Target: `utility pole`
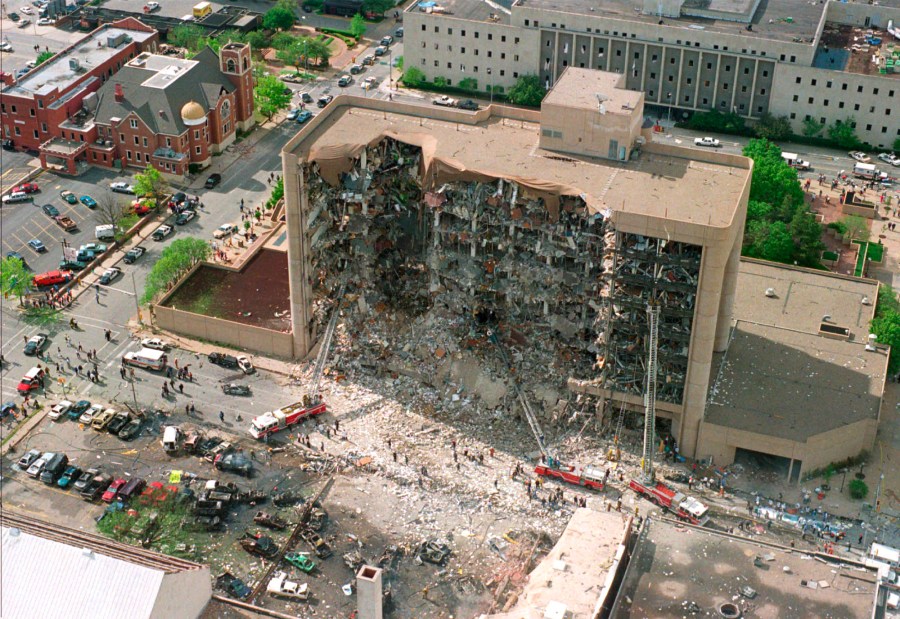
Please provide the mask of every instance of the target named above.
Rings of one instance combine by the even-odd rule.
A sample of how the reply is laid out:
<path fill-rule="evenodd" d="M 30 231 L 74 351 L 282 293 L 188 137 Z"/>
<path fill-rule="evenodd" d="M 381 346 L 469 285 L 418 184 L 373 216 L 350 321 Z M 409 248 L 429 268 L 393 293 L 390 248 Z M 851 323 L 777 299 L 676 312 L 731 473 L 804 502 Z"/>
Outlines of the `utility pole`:
<path fill-rule="evenodd" d="M 134 273 L 132 270 L 131 276 L 133 288 L 133 296 L 135 303 L 138 321 L 138 323 L 142 325 L 142 317 L 140 307 L 136 290 L 136 283 Z"/>

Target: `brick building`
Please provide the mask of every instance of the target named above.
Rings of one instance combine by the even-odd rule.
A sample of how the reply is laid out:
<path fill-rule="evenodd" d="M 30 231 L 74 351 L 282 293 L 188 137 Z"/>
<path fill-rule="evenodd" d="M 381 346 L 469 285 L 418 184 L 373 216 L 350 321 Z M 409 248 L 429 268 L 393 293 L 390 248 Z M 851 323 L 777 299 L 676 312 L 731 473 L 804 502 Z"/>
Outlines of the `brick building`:
<path fill-rule="evenodd" d="M 42 167 L 76 175 L 90 164 L 112 167 L 143 167 L 150 164 L 168 175 L 179 176 L 187 174 L 191 165 L 206 167 L 213 156 L 233 142 L 237 129 L 246 130 L 254 124 L 250 49 L 248 45 L 229 43 L 218 54 L 207 48 L 189 60 L 155 54 L 157 33 L 134 18 L 103 27 L 15 83 L 5 87 L 0 95 L 4 136 L 12 139 L 17 149 L 39 150 Z M 52 87 L 54 98 L 45 98 Z M 30 124 L 23 123 L 24 118 L 33 119 Z"/>

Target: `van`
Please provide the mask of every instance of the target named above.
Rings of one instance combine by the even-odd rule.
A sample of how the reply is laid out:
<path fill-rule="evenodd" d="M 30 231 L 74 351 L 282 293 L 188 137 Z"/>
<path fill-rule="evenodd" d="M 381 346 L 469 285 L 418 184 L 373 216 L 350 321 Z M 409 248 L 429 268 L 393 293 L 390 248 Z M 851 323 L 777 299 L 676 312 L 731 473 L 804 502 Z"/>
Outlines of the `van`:
<path fill-rule="evenodd" d="M 69 271 L 54 270 L 33 276 L 32 281 L 33 286 L 37 288 L 62 284 L 72 280 L 72 273 Z"/>
<path fill-rule="evenodd" d="M 164 369 L 167 363 L 167 355 L 162 351 L 146 348 L 144 348 L 137 352 L 129 352 L 124 355 L 123 360 L 124 364 L 158 371 Z"/>
<path fill-rule="evenodd" d="M 45 375 L 43 370 L 39 367 L 33 367 L 28 371 L 20 381 L 17 387 L 17 391 L 21 394 L 26 394 L 33 390 L 43 386 L 44 377 Z"/>
<path fill-rule="evenodd" d="M 8 204 L 31 201 L 32 197 L 28 194 L 24 192 L 13 192 L 9 194 L 2 197 L 2 204 Z"/>
<path fill-rule="evenodd" d="M 56 453 L 47 463 L 40 475 L 40 481 L 48 485 L 54 485 L 65 470 L 68 465 L 68 457 L 62 453 Z"/>
<path fill-rule="evenodd" d="M 134 477 L 127 482 L 123 488 L 119 491 L 118 496 L 119 499 L 126 501 L 130 500 L 133 496 L 141 494 L 140 493 L 146 485 L 145 479 Z"/>
<path fill-rule="evenodd" d="M 49 461 L 53 459 L 56 454 L 52 452 L 47 452 L 40 457 L 39 459 L 32 463 L 26 471 L 27 475 L 33 478 L 38 478 Z"/>
<path fill-rule="evenodd" d="M 856 163 L 853 171 L 854 175 L 861 178 L 870 180 L 875 179 L 878 175 L 878 171 L 874 164 Z"/>
<path fill-rule="evenodd" d="M 193 9 L 192 14 L 195 20 L 199 20 L 212 13 L 212 7 L 210 3 L 205 1 L 194 5 Z"/>
<path fill-rule="evenodd" d="M 114 225 L 109 224 L 105 225 L 99 225 L 95 227 L 95 235 L 96 239 L 100 240 L 115 241 L 115 236 L 116 230 Z"/>
<path fill-rule="evenodd" d="M 167 454 L 172 454 L 178 451 L 181 437 L 181 430 L 176 426 L 167 426 L 164 431 L 162 442 L 164 450 Z"/>

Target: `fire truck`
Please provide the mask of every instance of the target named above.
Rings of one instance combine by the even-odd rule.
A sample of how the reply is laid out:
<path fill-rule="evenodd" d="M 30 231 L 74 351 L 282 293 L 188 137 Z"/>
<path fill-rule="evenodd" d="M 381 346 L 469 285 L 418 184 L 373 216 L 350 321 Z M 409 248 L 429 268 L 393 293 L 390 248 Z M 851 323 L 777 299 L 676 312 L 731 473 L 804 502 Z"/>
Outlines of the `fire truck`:
<path fill-rule="evenodd" d="M 654 485 L 646 484 L 632 478 L 629 483 L 629 487 L 637 493 L 646 497 L 653 503 L 668 510 L 680 519 L 702 527 L 709 521 L 708 507 L 697 499 L 686 495 L 671 488 L 659 481 Z"/>
<path fill-rule="evenodd" d="M 603 490 L 604 484 L 605 471 L 596 467 L 586 466 L 580 469 L 574 466 L 561 465 L 559 462 L 552 458 L 547 458 L 547 464 L 539 464 L 535 467 L 534 471 L 538 476 L 554 478 L 569 484 L 585 487 L 594 490 Z"/>
<path fill-rule="evenodd" d="M 259 440 L 297 424 L 308 418 L 314 417 L 325 413 L 327 409 L 326 405 L 322 400 L 319 388 L 340 312 L 340 306 L 343 299 L 346 282 L 343 282 L 337 296 L 338 302 L 332 311 L 332 315 L 323 337 L 309 391 L 301 401 L 256 417 L 252 420 L 249 430 L 252 437 Z"/>
<path fill-rule="evenodd" d="M 250 435 L 257 439 L 262 439 L 269 435 L 297 424 L 308 418 L 314 417 L 326 412 L 326 405 L 323 401 L 313 405 L 308 398 L 303 402 L 296 403 L 274 411 L 267 412 L 253 419 L 250 428 Z"/>

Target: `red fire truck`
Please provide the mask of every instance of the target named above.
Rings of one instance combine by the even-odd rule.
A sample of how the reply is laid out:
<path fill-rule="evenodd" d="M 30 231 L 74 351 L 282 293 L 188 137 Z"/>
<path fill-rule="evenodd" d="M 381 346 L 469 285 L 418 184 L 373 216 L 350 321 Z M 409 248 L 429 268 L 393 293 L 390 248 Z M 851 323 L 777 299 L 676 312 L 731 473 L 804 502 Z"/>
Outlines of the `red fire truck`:
<path fill-rule="evenodd" d="M 326 412 L 326 404 L 321 401 L 314 405 L 307 401 L 296 403 L 274 411 L 268 412 L 254 418 L 250 426 L 250 435 L 257 439 L 262 439 L 269 435 L 297 424 L 308 418 L 317 416 Z"/>
<path fill-rule="evenodd" d="M 642 484 L 639 480 L 632 479 L 629 484 L 630 488 L 639 494 L 644 496 L 653 503 L 667 509 L 679 518 L 699 526 L 705 525 L 709 519 L 707 506 L 695 498 L 687 496 L 669 487 L 661 482 L 657 482 L 655 486 Z"/>
<path fill-rule="evenodd" d="M 580 486 L 595 490 L 603 490 L 604 484 L 605 471 L 596 467 L 586 466 L 580 469 L 574 466 L 565 466 L 553 461 L 547 464 L 539 464 L 535 467 L 534 471 L 538 476 L 554 478 L 569 484 Z"/>

